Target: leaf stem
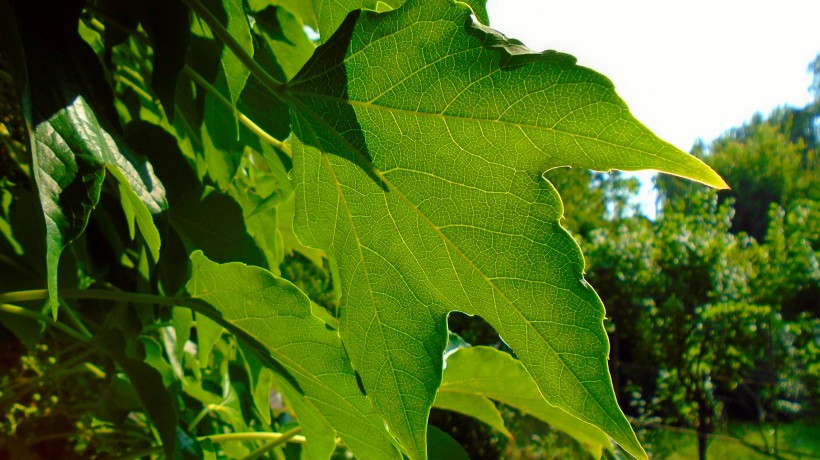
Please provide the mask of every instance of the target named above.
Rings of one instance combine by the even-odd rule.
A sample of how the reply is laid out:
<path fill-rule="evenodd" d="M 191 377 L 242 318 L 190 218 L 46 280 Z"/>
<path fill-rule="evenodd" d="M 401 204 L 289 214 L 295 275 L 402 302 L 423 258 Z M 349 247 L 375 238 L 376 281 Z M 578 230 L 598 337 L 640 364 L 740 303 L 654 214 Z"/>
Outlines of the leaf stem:
<path fill-rule="evenodd" d="M 302 431 L 302 427 L 298 426 L 284 433 L 282 433 L 280 437 L 260 447 L 241 459 L 242 460 L 254 460 L 265 454 L 267 452 L 287 442 Z"/>
<path fill-rule="evenodd" d="M 228 109 L 233 111 L 238 120 L 246 127 L 264 141 L 270 144 L 289 155 L 291 155 L 290 147 L 272 136 L 250 119 L 246 115 L 240 111 L 203 77 L 192 68 L 186 65 L 183 70 L 186 74 L 209 93 L 220 103 Z"/>
<path fill-rule="evenodd" d="M 61 307 L 66 313 L 69 319 L 82 335 L 91 340 L 92 335 L 85 325 L 74 310 L 69 304 L 65 302 L 61 302 Z"/>
<path fill-rule="evenodd" d="M 140 33 L 135 29 L 128 26 L 111 16 L 104 11 L 87 2 L 84 7 L 87 11 L 102 18 L 107 22 L 132 36 L 143 45 L 151 45 L 150 38 Z M 98 22 L 98 24 L 92 24 L 94 29 L 102 25 L 102 31 L 98 30 L 99 34 L 105 31 L 105 26 Z M 89 18 L 92 20 L 95 18 Z"/>
<path fill-rule="evenodd" d="M 59 289 L 59 297 L 70 299 L 90 299 L 120 301 L 135 303 L 158 304 L 171 306 L 178 305 L 180 299 L 158 295 L 98 289 Z M 0 303 L 15 303 L 29 301 L 46 300 L 48 297 L 48 291 L 44 289 L 39 290 L 32 290 L 8 292 L 0 294 Z"/>
<path fill-rule="evenodd" d="M 260 82 L 267 86 L 274 94 L 279 95 L 283 94 L 286 89 L 286 85 L 273 77 L 254 60 L 253 57 L 246 53 L 242 47 L 234 38 L 230 33 L 208 9 L 197 0 L 182 0 L 189 8 L 207 24 L 216 37 L 220 39 Z"/>
<path fill-rule="evenodd" d="M 207 439 L 215 443 L 229 442 L 234 441 L 254 441 L 263 440 L 280 441 L 280 444 L 288 441 L 296 443 L 305 443 L 306 439 L 302 436 L 297 436 L 301 431 L 300 426 L 284 433 L 270 432 L 245 432 L 220 434 L 198 437 L 200 441 Z M 287 435 L 287 439 L 281 440 Z"/>
<path fill-rule="evenodd" d="M 89 338 L 60 322 L 55 322 L 51 316 L 45 315 L 14 305 L 3 303 L 5 301 L 0 301 L 0 312 L 12 314 L 40 321 L 50 325 L 73 338 L 82 342 L 88 342 Z M 47 290 L 41 290 L 45 295 L 40 300 L 45 300 L 47 297 Z"/>
<path fill-rule="evenodd" d="M 146 92 L 135 83 L 121 75 L 115 75 L 114 78 L 121 83 L 128 87 L 132 90 L 138 95 L 149 102 L 155 103 L 154 99 L 151 95 Z"/>

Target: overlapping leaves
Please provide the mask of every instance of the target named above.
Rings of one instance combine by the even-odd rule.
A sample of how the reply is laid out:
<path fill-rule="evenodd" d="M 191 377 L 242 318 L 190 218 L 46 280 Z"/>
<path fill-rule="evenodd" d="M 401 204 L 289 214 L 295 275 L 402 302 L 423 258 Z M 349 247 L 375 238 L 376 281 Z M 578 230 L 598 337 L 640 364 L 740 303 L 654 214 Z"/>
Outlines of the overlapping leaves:
<path fill-rule="evenodd" d="M 426 417 L 440 382 L 448 311 L 459 310 L 484 317 L 519 356 L 547 401 L 576 417 L 599 427 L 634 456 L 645 455 L 615 400 L 607 367 L 608 344 L 602 323 L 604 311 L 599 298 L 583 278 L 583 263 L 578 246 L 559 223 L 563 206 L 553 187 L 540 174 L 557 166 L 578 166 L 593 169 L 656 169 L 722 187 L 722 180 L 701 162 L 658 139 L 633 118 L 606 78 L 575 64 L 573 57 L 554 52 L 533 53 L 522 45 L 472 21 L 470 9 L 447 0 L 417 0 L 387 14 L 353 13 L 288 86 L 292 114 L 297 231 L 308 245 L 329 249 L 338 264 L 342 287 L 341 337 L 372 401 L 410 457 L 425 458 Z"/>
<path fill-rule="evenodd" d="M 447 448 L 449 437 L 429 442 L 427 420 L 431 405 L 464 411 L 505 431 L 491 399 L 530 411 L 570 433 L 597 454 L 612 438 L 635 457 L 645 455 L 615 400 L 606 362 L 608 351 L 601 301 L 583 278 L 583 260 L 576 244 L 559 223 L 564 206 L 543 172 L 562 165 L 598 169 L 656 169 L 716 186 L 725 185 L 707 166 L 660 140 L 633 118 L 606 78 L 575 64 L 573 57 L 554 52 L 536 53 L 473 20 L 488 24 L 483 0 L 341 1 L 314 0 L 312 8 L 290 1 L 250 2 L 255 18 L 246 14 L 243 1 L 206 1 L 220 24 L 195 24 L 191 50 L 204 44 L 217 54 L 211 75 L 194 61 L 177 86 L 182 50 L 165 49 L 150 20 L 142 20 L 157 51 L 152 87 L 169 115 L 177 110 L 186 118 L 173 124 L 161 111 L 134 110 L 171 129 L 186 122 L 187 161 L 171 138 L 172 149 L 154 149 L 158 176 L 170 178 L 168 224 L 162 251 L 153 216 L 166 208 L 164 190 L 149 165 L 130 153 L 104 126 L 111 105 L 78 96 L 45 111 L 35 130 L 34 166 L 48 227 L 50 287 L 55 293 L 57 259 L 61 250 L 81 233 L 99 198 L 106 170 L 115 178 L 132 239 L 137 226 L 153 263 L 160 257 L 158 289 L 175 293 L 184 274 L 178 255 L 192 252 L 193 275 L 186 288 L 197 314 L 199 357 L 203 368 L 224 327 L 240 338 L 273 373 L 309 442 L 303 452 L 312 458 L 328 458 L 336 433 L 362 458 L 426 458 L 429 445 Z M 291 248 L 313 253 L 317 266 L 322 264 L 321 249 L 331 255 L 342 302 L 339 332 L 313 315 L 306 295 L 271 273 Z M 481 348 L 454 353 L 442 384 L 443 353 L 447 338 L 447 314 L 453 309 L 483 316 L 522 360 Z M 291 160 L 246 139 L 251 131 L 285 138 L 289 129 L 283 100 L 291 109 L 294 203 L 287 172 Z M 258 190 L 246 166 L 263 162 L 275 165 Z M 301 23 L 317 27 L 323 44 L 302 67 L 314 45 L 302 34 Z M 239 51 L 217 46 L 212 33 L 221 27 L 234 37 Z M 141 131 L 132 123 L 129 130 L 150 145 L 157 127 Z M 182 329 L 190 329 L 193 316 L 176 312 L 172 321 Z M 249 77 L 249 58 L 274 78 Z M 265 384 L 254 389 L 256 407 L 265 409 Z M 501 386 L 491 373 L 512 375 L 516 385 Z M 171 20 L 161 30 L 188 17 L 179 3 Z M 174 345 L 184 347 L 191 333 L 180 329 Z M 187 160 L 207 164 L 193 174 Z M 294 204 L 297 241 L 290 236 Z M 388 13 L 347 12 L 359 7 Z M 271 89 L 271 79 L 290 81 Z"/>
<path fill-rule="evenodd" d="M 192 275 L 187 287 L 189 295 L 207 305 L 206 313 L 225 327 L 250 343 L 263 361 L 282 376 L 286 394 L 291 401 L 311 444 L 311 451 L 316 458 L 329 457 L 330 450 L 319 456 L 316 449 L 334 448 L 326 442 L 334 438 L 332 428 L 339 432 L 354 452 L 363 458 L 399 458 L 397 453 L 383 424 L 362 392 L 338 336 L 311 313 L 309 300 L 298 288 L 260 268 L 237 263 L 217 264 L 209 260 L 199 251 L 190 256 L 193 264 Z"/>

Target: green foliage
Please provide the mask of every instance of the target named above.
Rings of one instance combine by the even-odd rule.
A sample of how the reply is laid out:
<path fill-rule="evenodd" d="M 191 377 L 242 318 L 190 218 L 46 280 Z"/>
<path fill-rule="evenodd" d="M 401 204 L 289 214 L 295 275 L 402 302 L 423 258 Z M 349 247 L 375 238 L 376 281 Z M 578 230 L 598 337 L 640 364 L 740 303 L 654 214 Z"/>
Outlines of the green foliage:
<path fill-rule="evenodd" d="M 460 445 L 427 422 L 431 406 L 463 412 L 509 435 L 497 403 L 528 413 L 574 438 L 594 456 L 613 449 L 613 442 L 637 459 L 647 456 L 616 401 L 608 369 L 603 303 L 583 278 L 584 262 L 577 244 L 561 224 L 563 202 L 543 172 L 560 178 L 565 166 L 602 170 L 655 169 L 721 188 L 726 183 L 704 163 L 660 140 L 633 118 L 606 78 L 577 64 L 571 56 L 552 51 L 537 53 L 489 28 L 483 1 L 424 0 L 364 2 L 217 1 L 83 3 L 47 1 L 50 14 L 31 3 L 4 4 L 2 56 L 10 56 L 15 99 L 31 132 L 17 131 L 11 165 L 2 183 L 0 267 L 11 275 L 0 280 L 0 322 L 33 351 L 44 341 L 53 345 L 66 372 L 85 372 L 73 353 L 86 358 L 103 398 L 86 408 L 71 400 L 66 407 L 68 425 L 84 427 L 67 435 L 62 454 L 254 458 L 270 450 L 280 457 L 330 458 L 338 448 L 363 458 L 467 457 Z M 446 355 L 448 314 L 455 311 L 484 317 L 515 355 L 483 347 L 463 348 Z M 600 174 L 593 179 L 612 201 L 604 206 L 610 218 L 626 215 L 632 182 Z M 3 382 L 2 409 L 16 408 L 33 398 L 29 382 L 17 374 Z M 138 432 L 133 442 L 100 441 L 103 426 L 118 436 Z M 577 219 L 591 236 L 604 221 L 589 215 Z M 321 47 L 312 42 L 303 26 L 317 29 Z M 6 432 L 21 433 L 13 416 Z M 27 437 L 12 446 L 26 450 Z"/>
<path fill-rule="evenodd" d="M 812 413 L 818 406 L 816 351 L 820 336 L 815 326 L 820 305 L 820 278 L 818 274 L 820 196 L 818 192 L 818 106 L 816 100 L 802 108 L 781 107 L 767 117 L 756 114 L 750 123 L 731 130 L 709 145 L 698 143 L 692 153 L 713 166 L 732 186 L 732 190 L 718 192 L 718 205 L 705 206 L 697 191 L 679 180 L 658 177 L 664 212 L 654 225 L 630 226 L 611 241 L 612 233 L 594 242 L 600 249 L 590 249 L 591 282 L 604 287 L 599 291 L 612 312 L 619 338 L 628 344 L 622 354 L 627 362 L 655 348 L 654 342 L 677 344 L 655 354 L 658 366 L 631 380 L 648 391 L 655 402 L 665 405 L 654 410 L 667 418 L 676 413 L 691 427 L 710 423 L 715 428 L 727 414 L 776 423 L 779 418 Z M 663 321 L 673 333 L 686 326 L 693 331 L 666 342 L 669 332 L 652 331 L 652 325 Z M 653 281 L 665 278 L 679 281 L 652 288 Z M 809 67 L 817 79 L 817 58 Z M 681 236 L 692 245 L 681 246 Z M 651 383 L 653 372 L 661 378 Z M 622 265 L 624 259 L 634 264 Z"/>

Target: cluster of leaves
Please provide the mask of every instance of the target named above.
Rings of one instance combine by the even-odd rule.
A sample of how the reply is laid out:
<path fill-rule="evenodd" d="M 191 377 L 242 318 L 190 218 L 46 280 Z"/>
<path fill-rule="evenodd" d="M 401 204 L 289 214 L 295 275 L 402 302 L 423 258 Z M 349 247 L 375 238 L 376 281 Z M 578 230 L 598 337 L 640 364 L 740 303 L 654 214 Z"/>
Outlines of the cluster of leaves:
<path fill-rule="evenodd" d="M 571 436 L 596 457 L 616 444 L 636 458 L 646 455 L 617 404 L 607 366 L 608 347 L 602 302 L 583 277 L 583 260 L 577 244 L 560 224 L 563 202 L 542 172 L 563 166 L 597 169 L 656 169 L 722 188 L 726 185 L 707 165 L 655 137 L 631 116 L 608 80 L 557 51 L 537 53 L 489 28 L 482 1 L 333 2 L 208 0 L 126 2 L 121 1 L 0 2 L 0 42 L 13 86 L 10 98 L 27 126 L 13 149 L 2 191 L 0 255 L 2 322 L 30 351 L 47 342 L 71 372 L 89 372 L 99 398 L 68 423 L 68 449 L 136 455 L 256 457 L 272 449 L 280 455 L 328 459 L 340 445 L 362 458 L 455 458 L 459 445 L 427 423 L 431 407 L 464 413 L 508 434 L 495 403 L 530 413 Z M 454 310 L 484 317 L 516 355 L 489 348 L 461 346 L 447 352 L 447 315 Z M 4 380 L 2 408 L 37 405 L 32 393 L 55 373 Z M 95 427 L 146 434 L 99 447 Z"/>

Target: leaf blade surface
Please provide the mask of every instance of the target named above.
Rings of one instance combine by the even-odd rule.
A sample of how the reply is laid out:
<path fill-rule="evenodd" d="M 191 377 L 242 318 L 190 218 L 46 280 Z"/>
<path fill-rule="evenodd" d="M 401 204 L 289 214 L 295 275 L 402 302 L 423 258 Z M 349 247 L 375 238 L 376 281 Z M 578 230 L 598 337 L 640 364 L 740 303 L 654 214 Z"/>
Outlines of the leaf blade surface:
<path fill-rule="evenodd" d="M 615 400 L 606 362 L 609 346 L 603 326 L 604 306 L 583 278 L 583 261 L 577 244 L 559 224 L 564 209 L 555 189 L 540 174 L 558 166 L 629 170 L 655 169 L 723 188 L 723 180 L 701 162 L 661 140 L 633 118 L 606 78 L 576 64 L 573 57 L 555 52 L 533 53 L 520 43 L 473 22 L 466 6 L 444 0 L 419 0 L 387 14 L 353 13 L 289 84 L 287 96 L 293 110 L 295 195 L 298 202 L 295 229 L 306 244 L 330 250 L 339 265 L 343 294 L 342 337 L 373 401 L 411 458 L 424 458 L 426 416 L 439 384 L 448 310 L 460 310 L 483 316 L 515 350 L 548 402 L 602 429 L 637 458 L 646 456 Z"/>

